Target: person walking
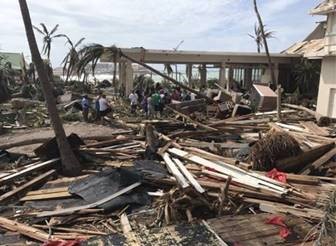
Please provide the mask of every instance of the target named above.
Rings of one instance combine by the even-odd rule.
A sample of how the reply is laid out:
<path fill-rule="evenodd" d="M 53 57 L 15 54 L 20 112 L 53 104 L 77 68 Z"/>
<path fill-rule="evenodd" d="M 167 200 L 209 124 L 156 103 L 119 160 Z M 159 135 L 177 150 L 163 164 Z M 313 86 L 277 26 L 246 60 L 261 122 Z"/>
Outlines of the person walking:
<path fill-rule="evenodd" d="M 104 124 L 104 117 L 112 111 L 112 109 L 106 98 L 106 95 L 102 95 L 100 99 L 99 100 L 99 112 L 101 119 L 101 124 Z"/>
<path fill-rule="evenodd" d="M 88 96 L 86 95 L 84 95 L 81 102 L 82 110 L 83 118 L 85 122 L 88 122 L 89 107 L 89 103 Z"/>
<path fill-rule="evenodd" d="M 100 112 L 99 99 L 101 98 L 102 94 L 100 91 L 97 97 L 96 96 L 95 105 L 95 111 L 96 115 L 95 119 L 96 121 L 100 120 Z"/>
<path fill-rule="evenodd" d="M 129 96 L 129 98 L 131 105 L 131 114 L 135 114 L 136 112 L 137 107 L 138 103 L 139 96 L 138 98 L 137 92 L 136 94 L 133 90 Z"/>

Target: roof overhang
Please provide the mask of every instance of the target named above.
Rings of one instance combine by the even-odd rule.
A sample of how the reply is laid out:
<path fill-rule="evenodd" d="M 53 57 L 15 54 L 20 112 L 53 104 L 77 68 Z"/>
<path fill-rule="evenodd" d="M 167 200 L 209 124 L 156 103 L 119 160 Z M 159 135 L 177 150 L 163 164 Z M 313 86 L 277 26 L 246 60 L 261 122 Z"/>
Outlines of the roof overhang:
<path fill-rule="evenodd" d="M 136 60 L 146 62 L 144 63 L 163 64 L 169 63 L 174 64 L 220 64 L 224 63 L 229 64 L 267 64 L 268 62 L 267 57 L 265 53 L 241 52 L 226 52 L 204 51 L 185 51 L 163 50 L 150 49 L 136 48 L 125 48 L 121 51 Z M 301 57 L 301 55 L 293 54 L 272 53 L 271 55 L 273 63 L 287 64 L 292 62 L 292 60 Z M 112 62 L 112 56 L 108 54 L 104 54 L 100 61 L 105 62 Z"/>

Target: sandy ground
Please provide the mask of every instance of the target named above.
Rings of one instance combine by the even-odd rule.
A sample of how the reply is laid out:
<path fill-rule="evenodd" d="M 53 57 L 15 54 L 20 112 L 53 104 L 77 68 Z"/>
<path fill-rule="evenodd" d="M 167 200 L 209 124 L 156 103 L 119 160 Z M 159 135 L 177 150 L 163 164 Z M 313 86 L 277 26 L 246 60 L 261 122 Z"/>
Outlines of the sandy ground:
<path fill-rule="evenodd" d="M 99 125 L 86 123 L 82 122 L 75 122 L 73 123 L 63 124 L 67 135 L 72 134 L 70 133 L 75 133 L 81 137 L 100 136 L 106 136 L 114 134 L 119 131 L 124 131 L 124 130 L 113 128 L 106 126 Z M 33 129 L 23 130 L 17 130 L 13 132 L 6 134 L 0 136 L 0 144 L 8 144 L 35 138 L 46 138 L 54 136 L 54 131 L 49 127 L 44 128 Z M 32 145 L 12 148 L 9 150 L 12 152 L 30 154 L 34 151 L 33 150 L 40 144 L 36 144 Z"/>

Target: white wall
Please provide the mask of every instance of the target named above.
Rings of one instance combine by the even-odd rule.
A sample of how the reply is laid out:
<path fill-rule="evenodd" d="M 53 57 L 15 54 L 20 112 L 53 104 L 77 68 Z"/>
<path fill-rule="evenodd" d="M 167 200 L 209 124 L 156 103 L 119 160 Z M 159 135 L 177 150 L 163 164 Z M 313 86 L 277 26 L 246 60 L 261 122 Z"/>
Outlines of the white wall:
<path fill-rule="evenodd" d="M 325 116 L 336 118 L 336 96 L 333 89 L 336 89 L 336 56 L 328 56 L 323 58 L 322 63 L 321 75 L 320 80 L 318 97 L 317 108 L 317 112 Z"/>

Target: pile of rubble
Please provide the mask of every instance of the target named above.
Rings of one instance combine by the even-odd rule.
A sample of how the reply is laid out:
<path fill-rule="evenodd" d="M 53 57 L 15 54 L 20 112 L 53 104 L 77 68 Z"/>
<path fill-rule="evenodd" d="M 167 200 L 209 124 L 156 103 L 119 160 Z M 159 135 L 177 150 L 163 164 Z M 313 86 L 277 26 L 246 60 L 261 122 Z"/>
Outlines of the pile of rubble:
<path fill-rule="evenodd" d="M 172 119 L 136 120 L 121 123 L 125 127 L 129 126 L 131 130 L 116 129 L 114 134 L 102 137 L 82 138 L 76 135 L 69 135 L 79 141 L 70 141 L 83 166 L 82 176 L 69 178 L 61 175 L 57 148 L 48 141 L 35 150 L 35 157 L 25 157 L 11 153 L 10 148 L 28 143 L 19 142 L 0 146 L 0 178 L 1 194 L 0 241 L 5 244 L 43 243 L 47 245 L 96 245 L 184 245 L 192 243 L 199 245 L 273 245 L 277 244 L 294 245 L 317 242 L 323 245 L 331 245 L 335 240 L 336 193 L 335 134 L 333 128 L 317 126 L 316 113 L 291 105 L 283 106 L 281 123 L 276 118 L 277 112 L 250 113 L 236 116 L 221 120 L 214 118 L 223 109 L 213 110 L 202 99 L 168 106 L 170 110 L 176 117 Z"/>

